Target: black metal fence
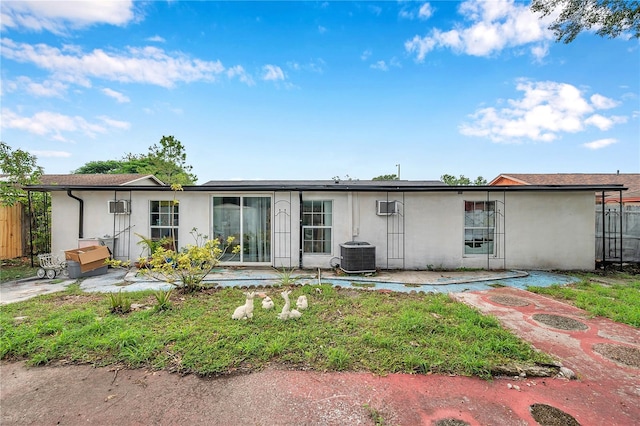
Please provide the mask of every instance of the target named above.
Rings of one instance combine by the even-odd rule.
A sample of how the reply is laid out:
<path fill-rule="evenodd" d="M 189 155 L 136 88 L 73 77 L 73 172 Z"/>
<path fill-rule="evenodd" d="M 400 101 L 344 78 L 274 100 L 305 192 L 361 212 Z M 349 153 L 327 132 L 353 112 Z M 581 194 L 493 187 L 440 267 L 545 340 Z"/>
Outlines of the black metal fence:
<path fill-rule="evenodd" d="M 603 211 L 602 205 L 598 205 L 595 212 L 596 216 L 596 259 L 601 262 L 640 262 L 640 206 L 622 206 L 621 210 L 619 205 L 605 206 Z"/>

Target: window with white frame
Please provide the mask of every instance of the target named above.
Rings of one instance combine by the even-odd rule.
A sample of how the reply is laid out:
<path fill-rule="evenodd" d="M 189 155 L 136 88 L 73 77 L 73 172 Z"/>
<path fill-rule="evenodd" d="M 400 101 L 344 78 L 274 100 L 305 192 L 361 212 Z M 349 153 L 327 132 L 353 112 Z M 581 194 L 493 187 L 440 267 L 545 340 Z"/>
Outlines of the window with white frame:
<path fill-rule="evenodd" d="M 464 250 L 464 254 L 494 254 L 495 215 L 495 201 L 465 201 Z"/>
<path fill-rule="evenodd" d="M 153 241 L 158 241 L 163 238 L 166 237 L 175 242 L 175 249 L 179 248 L 178 239 L 179 213 L 179 204 L 175 203 L 171 200 L 167 201 L 150 201 L 150 236 Z"/>
<path fill-rule="evenodd" d="M 303 249 L 304 253 L 315 254 L 331 254 L 332 250 L 332 201 L 322 200 L 308 200 L 303 202 L 303 216 L 302 220 L 303 230 Z"/>

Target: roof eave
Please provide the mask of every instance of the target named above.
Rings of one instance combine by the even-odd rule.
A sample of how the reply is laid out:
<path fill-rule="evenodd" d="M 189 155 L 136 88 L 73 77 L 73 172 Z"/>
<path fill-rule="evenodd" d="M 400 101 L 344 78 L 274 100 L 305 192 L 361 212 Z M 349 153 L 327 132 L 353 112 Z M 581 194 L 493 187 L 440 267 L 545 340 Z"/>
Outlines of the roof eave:
<path fill-rule="evenodd" d="M 331 185 L 246 185 L 194 186 L 182 186 L 184 192 L 217 192 L 278 191 L 325 192 L 502 192 L 583 191 L 594 192 L 627 191 L 626 187 L 617 184 L 607 185 L 516 185 L 494 186 L 405 186 L 383 185 L 352 185 L 339 183 Z M 140 186 L 130 185 L 126 186 L 116 185 L 97 186 L 85 185 L 31 185 L 23 188 L 27 190 L 40 192 L 61 191 L 130 191 L 134 192 L 145 191 L 171 191 L 171 186 Z"/>

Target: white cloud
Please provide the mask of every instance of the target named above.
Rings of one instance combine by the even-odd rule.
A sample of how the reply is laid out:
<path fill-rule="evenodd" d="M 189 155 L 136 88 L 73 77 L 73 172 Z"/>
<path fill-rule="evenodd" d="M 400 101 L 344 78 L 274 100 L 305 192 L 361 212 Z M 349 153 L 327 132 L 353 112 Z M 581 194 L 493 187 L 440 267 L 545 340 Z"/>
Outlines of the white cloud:
<path fill-rule="evenodd" d="M 103 88 L 101 91 L 107 96 L 108 96 L 115 99 L 118 103 L 126 103 L 130 102 L 130 98 L 123 94 L 114 90 L 107 88 Z"/>
<path fill-rule="evenodd" d="M 363 61 L 368 59 L 372 54 L 372 52 L 369 48 L 362 53 L 360 57 Z"/>
<path fill-rule="evenodd" d="M 437 47 L 451 49 L 458 53 L 462 53 L 475 56 L 490 56 L 510 47 L 533 45 L 531 51 L 537 61 L 547 53 L 547 45 L 554 35 L 547 28 L 554 17 L 541 18 L 530 11 L 528 5 L 510 0 L 496 0 L 492 1 L 468 0 L 460 5 L 459 11 L 468 25 L 459 24 L 454 28 L 447 31 L 436 29 L 431 30 L 430 35 L 422 36 L 417 35 L 405 42 L 405 48 L 407 52 L 414 54 L 417 61 L 422 62 L 428 53 Z"/>
<path fill-rule="evenodd" d="M 212 81 L 226 70 L 220 61 L 205 61 L 198 59 L 193 59 L 182 53 L 173 53 L 173 56 L 156 47 L 130 47 L 125 51 L 108 52 L 98 48 L 86 54 L 78 46 L 65 46 L 61 49 L 44 44 L 31 45 L 24 43 L 17 43 L 4 37 L 1 41 L 1 52 L 4 60 L 10 59 L 22 63 L 30 63 L 49 71 L 59 80 L 73 82 L 90 86 L 90 78 L 99 78 L 112 81 L 153 84 L 164 87 L 172 87 L 179 82 Z"/>
<path fill-rule="evenodd" d="M 547 142 L 555 140 L 563 133 L 573 133 L 584 131 L 586 126 L 593 125 L 602 130 L 607 130 L 617 123 L 626 122 L 626 117 L 617 116 L 605 117 L 593 112 L 609 105 L 601 101 L 604 97 L 596 94 L 590 98 L 591 102 L 585 98 L 579 89 L 569 84 L 548 81 L 536 82 L 521 80 L 515 88 L 523 94 L 522 98 L 506 100 L 507 107 L 501 108 L 489 107 L 481 108 L 471 115 L 471 122 L 460 125 L 460 132 L 465 135 L 488 138 L 496 142 L 518 142 L 524 139 Z"/>
<path fill-rule="evenodd" d="M 123 130 L 127 130 L 131 127 L 131 123 L 123 121 L 113 119 L 107 116 L 99 116 L 98 119 L 99 119 L 106 125 L 111 128 L 113 128 Z"/>
<path fill-rule="evenodd" d="M 536 45 L 532 46 L 530 50 L 531 54 L 536 62 L 540 63 L 548 54 L 549 50 L 549 45 L 546 43 L 542 43 L 544 44 Z"/>
<path fill-rule="evenodd" d="M 25 28 L 37 31 L 45 30 L 55 33 L 63 33 L 69 28 L 81 28 L 96 24 L 107 24 L 121 26 L 135 19 L 134 4 L 132 0 L 122 1 L 7 1 L 2 3 L 2 16 L 1 25 L 3 29 L 10 28 Z"/>
<path fill-rule="evenodd" d="M 619 105 L 619 102 L 616 101 L 598 94 L 593 94 L 590 99 L 593 104 L 599 109 L 608 109 L 613 108 Z"/>
<path fill-rule="evenodd" d="M 599 129 L 604 131 L 608 130 L 616 124 L 623 123 L 627 121 L 627 117 L 617 116 L 605 117 L 599 114 L 595 114 L 585 119 L 585 124 L 592 125 Z"/>
<path fill-rule="evenodd" d="M 251 76 L 246 72 L 242 66 L 238 65 L 227 69 L 226 73 L 227 73 L 228 78 L 232 79 L 237 77 L 240 81 L 250 86 L 255 85 L 255 82 Z"/>
<path fill-rule="evenodd" d="M 327 28 L 323 26 L 319 25 L 318 28 L 318 32 L 321 34 L 323 34 L 327 32 Z"/>
<path fill-rule="evenodd" d="M 146 39 L 146 41 L 153 42 L 164 43 L 166 40 L 162 37 L 158 35 L 156 35 Z"/>
<path fill-rule="evenodd" d="M 427 2 L 420 5 L 416 9 L 415 4 L 417 3 L 409 3 L 409 5 L 404 5 L 398 14 L 400 18 L 412 20 L 415 19 L 426 20 L 430 18 L 433 14 L 434 10 L 430 3 Z"/>
<path fill-rule="evenodd" d="M 409 10 L 405 9 L 401 9 L 398 14 L 399 17 L 405 19 L 412 19 L 414 18 L 414 14 Z"/>
<path fill-rule="evenodd" d="M 379 15 L 382 13 L 382 8 L 378 6 L 370 5 L 368 7 L 370 11 L 374 14 L 378 16 Z"/>
<path fill-rule="evenodd" d="M 418 61 L 422 62 L 426 56 L 430 51 L 434 49 L 437 44 L 436 39 L 431 37 L 421 37 L 417 35 L 414 38 L 405 42 L 405 49 L 410 53 L 415 53 Z"/>
<path fill-rule="evenodd" d="M 13 81 L 3 82 L 5 91 L 9 92 L 24 91 L 36 97 L 62 97 L 68 88 L 68 85 L 60 81 L 52 80 L 46 80 L 40 83 L 32 81 L 29 77 L 22 76 Z"/>
<path fill-rule="evenodd" d="M 604 139 L 601 139 L 597 140 L 587 143 L 583 144 L 584 147 L 593 150 L 601 149 L 613 144 L 617 143 L 617 140 L 613 138 L 608 138 Z"/>
<path fill-rule="evenodd" d="M 377 62 L 370 64 L 370 68 L 382 71 L 388 71 L 390 66 L 397 67 L 401 67 L 401 63 L 399 61 L 396 57 L 392 57 L 388 62 L 383 60 L 378 60 Z"/>
<path fill-rule="evenodd" d="M 110 119 L 106 117 L 99 118 L 104 124 L 91 123 L 79 116 L 71 116 L 49 111 L 42 111 L 37 113 L 30 117 L 25 116 L 21 116 L 9 109 L 2 109 L 2 115 L 0 123 L 0 127 L 4 128 L 17 129 L 29 132 L 37 135 L 49 137 L 55 140 L 66 141 L 63 133 L 80 133 L 86 136 L 93 138 L 99 133 L 103 134 L 108 132 L 109 128 L 117 128 L 121 129 L 126 128 L 125 122 Z"/>
<path fill-rule="evenodd" d="M 384 60 L 380 60 L 370 65 L 370 68 L 379 70 L 384 71 L 388 71 L 388 67 Z"/>
<path fill-rule="evenodd" d="M 30 82 L 27 87 L 27 91 L 33 95 L 39 97 L 57 97 L 61 96 L 67 91 L 68 85 L 62 82 L 58 81 L 53 81 L 49 80 L 42 83 Z"/>
<path fill-rule="evenodd" d="M 281 68 L 277 66 L 271 64 L 263 66 L 263 80 L 267 81 L 271 81 L 284 80 L 285 76 Z"/>
<path fill-rule="evenodd" d="M 326 64 L 324 60 L 320 58 L 318 58 L 309 61 L 309 62 L 302 64 L 295 61 L 291 61 L 287 62 L 287 67 L 292 70 L 297 72 L 304 71 L 312 72 L 321 74 L 324 72 L 324 68 Z"/>
<path fill-rule="evenodd" d="M 68 158 L 72 156 L 72 154 L 68 152 L 64 151 L 36 150 L 32 150 L 29 152 L 39 158 Z"/>
<path fill-rule="evenodd" d="M 434 10 L 430 3 L 425 3 L 420 6 L 418 13 L 418 16 L 420 19 L 425 20 L 429 18 L 433 15 Z"/>

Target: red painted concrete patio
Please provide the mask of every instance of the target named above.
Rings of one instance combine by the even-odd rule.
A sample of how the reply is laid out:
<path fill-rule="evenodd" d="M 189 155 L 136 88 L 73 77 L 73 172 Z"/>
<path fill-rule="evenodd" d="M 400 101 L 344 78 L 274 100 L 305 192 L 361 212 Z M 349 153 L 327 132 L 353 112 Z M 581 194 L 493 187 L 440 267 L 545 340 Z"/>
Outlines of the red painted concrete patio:
<path fill-rule="evenodd" d="M 141 370 L 121 370 L 83 366 L 48 367 L 27 369 L 21 364 L 2 363 L 1 424 L 158 424 L 283 425 L 287 424 L 320 425 L 374 424 L 370 413 L 375 413 L 392 425 L 431 425 L 445 419 L 463 421 L 470 425 L 537 425 L 529 409 L 534 404 L 547 404 L 570 415 L 582 425 L 636 425 L 640 416 L 640 369 L 614 362 L 594 352 L 591 347 L 597 343 L 613 343 L 640 349 L 640 331 L 636 328 L 619 324 L 600 318 L 590 318 L 581 310 L 539 295 L 511 288 L 502 288 L 487 291 L 456 293 L 454 297 L 500 319 L 503 324 L 538 348 L 555 356 L 578 375 L 577 381 L 564 378 L 498 378 L 491 381 L 466 377 L 396 374 L 380 377 L 367 373 L 325 373 L 269 369 L 257 373 L 212 379 Z M 563 331 L 542 324 L 532 318 L 535 313 L 548 313 L 573 318 L 589 326 L 585 331 Z M 495 302 L 496 295 L 520 299 L 527 306 L 508 306 Z"/>

